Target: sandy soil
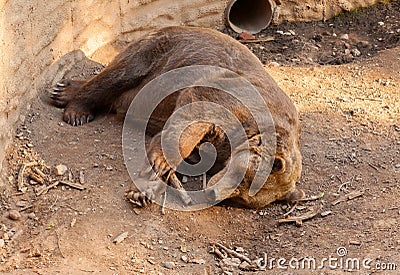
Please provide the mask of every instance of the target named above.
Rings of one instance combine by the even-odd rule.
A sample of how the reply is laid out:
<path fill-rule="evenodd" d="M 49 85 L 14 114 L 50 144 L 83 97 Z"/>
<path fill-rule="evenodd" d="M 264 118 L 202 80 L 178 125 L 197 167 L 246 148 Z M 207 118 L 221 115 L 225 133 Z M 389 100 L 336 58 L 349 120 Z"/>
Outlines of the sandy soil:
<path fill-rule="evenodd" d="M 302 149 L 304 168 L 299 186 L 306 191 L 308 197 L 316 196 L 316 200 L 300 202 L 296 205 L 277 203 L 258 211 L 221 205 L 197 212 L 179 212 L 168 210 L 164 216 L 157 205 L 136 210 L 123 196 L 130 183 L 124 164 L 121 147 L 122 122 L 112 115 L 100 117 L 93 122 L 82 127 L 74 128 L 61 122 L 61 110 L 50 107 L 38 98 L 34 100 L 23 124 L 18 127 L 13 145 L 9 149 L 7 161 L 9 172 L 9 188 L 1 198 L 2 210 L 0 220 L 0 271 L 16 274 L 223 274 L 309 274 L 311 270 L 300 267 L 303 257 L 315 258 L 317 268 L 326 257 L 342 259 L 342 267 L 330 267 L 324 262 L 324 270 L 315 270 L 314 274 L 341 274 L 352 270 L 358 272 L 355 265 L 345 264 L 347 260 L 357 259 L 361 262 L 360 273 L 396 274 L 400 268 L 400 209 L 397 199 L 400 194 L 400 90 L 399 3 L 395 2 L 392 7 L 366 10 L 340 17 L 329 22 L 287 25 L 277 27 L 264 35 L 275 35 L 275 42 L 248 44 L 266 64 L 266 68 L 292 99 L 299 110 L 303 128 Z M 51 179 L 65 180 L 82 184 L 86 189 L 80 190 L 61 184 L 44 194 L 36 195 L 43 187 L 25 178 L 26 193 L 17 191 L 18 172 L 22 163 L 33 162 Z M 218 242 L 253 260 L 261 258 L 267 253 L 269 264 L 272 258 L 284 258 L 286 270 L 278 268 L 276 260 L 263 271 L 249 271 L 252 267 L 234 259 L 222 260 L 210 252 L 213 245 Z M 298 216 L 320 207 L 320 214 L 300 224 L 278 222 L 293 207 L 292 216 Z M 57 177 L 50 171 L 59 163 L 68 166 L 67 175 Z M 368 41 L 369 51 L 360 50 L 362 56 L 353 56 L 352 51 L 360 41 Z M 118 244 L 113 243 L 113 238 L 124 232 L 128 232 L 128 237 Z M 341 65 L 329 61 L 328 53 L 350 58 L 337 59 Z M 21 216 L 12 221 L 9 217 L 9 210 L 18 210 Z M 267 51 L 279 47 L 289 47 L 279 55 Z M 298 259 L 298 269 L 291 268 L 288 261 L 293 258 Z M 293 31 L 295 35 L 277 35 L 276 30 Z M 371 259 L 369 270 L 362 266 L 363 259 Z M 349 34 L 349 40 L 339 38 L 345 33 Z M 319 50 L 307 46 L 320 44 Z M 299 43 L 306 45 L 300 49 L 295 47 Z M 381 33 L 373 30 L 385 28 Z"/>

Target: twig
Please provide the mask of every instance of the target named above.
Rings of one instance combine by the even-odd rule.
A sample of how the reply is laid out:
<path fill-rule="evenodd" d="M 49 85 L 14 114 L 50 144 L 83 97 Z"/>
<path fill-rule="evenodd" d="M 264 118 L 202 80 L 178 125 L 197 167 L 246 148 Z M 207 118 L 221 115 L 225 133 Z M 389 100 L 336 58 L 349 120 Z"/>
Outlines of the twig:
<path fill-rule="evenodd" d="M 28 176 L 33 180 L 42 185 L 45 183 L 43 178 L 39 175 L 33 172 L 33 171 L 29 171 L 31 172 L 28 172 Z"/>
<path fill-rule="evenodd" d="M 87 188 L 81 184 L 68 181 L 60 181 L 60 183 L 71 187 L 79 190 L 83 190 Z"/>
<path fill-rule="evenodd" d="M 379 169 L 377 167 L 370 163 L 368 163 L 368 165 L 377 171 L 379 171 Z"/>
<path fill-rule="evenodd" d="M 44 188 L 39 191 L 38 191 L 36 195 L 39 196 L 43 195 L 41 194 L 46 194 L 49 190 L 55 187 L 59 184 L 59 181 L 57 181 L 52 184 Z"/>
<path fill-rule="evenodd" d="M 25 169 L 32 166 L 36 165 L 36 162 L 32 162 L 28 163 L 22 164 L 20 168 L 18 173 L 17 186 L 17 190 L 24 193 L 26 190 L 26 188 L 24 188 L 24 177 L 23 179 Z"/>
<path fill-rule="evenodd" d="M 345 201 L 354 199 L 363 195 L 364 195 L 364 191 L 354 191 L 332 202 L 332 205 L 336 205 L 340 203 Z"/>
<path fill-rule="evenodd" d="M 33 205 L 29 205 L 25 207 L 24 207 L 19 210 L 19 212 L 23 212 L 31 208 L 33 208 Z"/>
<path fill-rule="evenodd" d="M 297 202 L 302 202 L 313 201 L 318 200 L 323 198 L 325 194 L 323 193 L 325 192 L 321 192 L 320 194 L 314 196 L 302 198 L 294 201 Z"/>
<path fill-rule="evenodd" d="M 343 190 L 341 189 L 346 186 L 347 188 L 347 184 L 351 182 L 343 182 L 345 183 L 341 183 L 341 185 L 339 187 L 337 192 L 339 193 Z"/>
<path fill-rule="evenodd" d="M 226 252 L 224 253 L 222 253 L 219 249 L 214 246 L 213 245 L 211 252 L 212 253 L 216 254 L 220 259 L 223 259 L 227 258 L 228 254 L 227 256 Z"/>
<path fill-rule="evenodd" d="M 283 223 L 296 222 L 297 225 L 301 225 L 303 221 L 308 220 L 318 215 L 320 212 L 322 208 L 322 207 L 320 204 L 319 206 L 311 210 L 300 216 L 290 217 L 288 217 L 283 219 L 279 219 L 278 221 L 279 223 Z"/>
<path fill-rule="evenodd" d="M 288 214 L 291 214 L 296 208 L 298 204 L 298 202 L 296 201 L 292 208 L 282 216 L 286 217 L 290 215 Z"/>
<path fill-rule="evenodd" d="M 265 42 L 274 41 L 275 39 L 274 37 L 270 36 L 267 37 L 255 39 L 243 40 L 245 39 L 237 40 L 240 42 L 245 44 L 248 43 L 254 43 Z"/>
<path fill-rule="evenodd" d="M 373 98 L 369 98 L 355 97 L 355 99 L 367 101 L 373 101 L 382 102 L 382 99 Z"/>
<path fill-rule="evenodd" d="M 38 168 L 36 167 L 32 167 L 32 171 L 37 174 L 44 179 L 46 178 L 46 174 Z"/>
<path fill-rule="evenodd" d="M 233 256 L 249 263 L 250 264 L 252 264 L 252 262 L 248 257 L 228 248 L 219 243 L 214 244 L 224 250 L 227 254 Z"/>

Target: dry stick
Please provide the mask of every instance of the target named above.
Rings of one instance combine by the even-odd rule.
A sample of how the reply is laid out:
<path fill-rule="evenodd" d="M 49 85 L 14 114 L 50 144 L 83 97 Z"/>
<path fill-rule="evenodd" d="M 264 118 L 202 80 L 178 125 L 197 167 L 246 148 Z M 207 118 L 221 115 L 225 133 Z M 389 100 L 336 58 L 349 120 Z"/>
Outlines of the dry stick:
<path fill-rule="evenodd" d="M 367 101 L 373 101 L 382 102 L 382 99 L 373 98 L 369 98 L 355 97 L 355 99 L 357 99 Z"/>
<path fill-rule="evenodd" d="M 36 167 L 32 167 L 32 171 L 37 174 L 44 179 L 46 178 L 46 174 L 38 168 Z"/>
<path fill-rule="evenodd" d="M 324 193 L 323 192 L 318 195 L 313 196 L 300 199 L 294 201 L 297 202 L 302 202 L 313 201 L 318 200 L 324 197 Z"/>
<path fill-rule="evenodd" d="M 364 193 L 364 191 L 354 191 L 332 202 L 332 205 L 336 205 L 340 203 L 345 201 L 354 199 L 363 195 Z"/>
<path fill-rule="evenodd" d="M 257 39 L 255 39 L 246 40 L 242 39 L 238 41 L 245 44 L 248 43 L 254 43 L 265 42 L 274 41 L 275 39 L 274 37 L 270 36 L 266 37 Z"/>
<path fill-rule="evenodd" d="M 368 165 L 377 171 L 379 171 L 379 169 L 374 165 L 370 163 L 368 163 Z"/>
<path fill-rule="evenodd" d="M 56 181 L 56 182 L 39 191 L 36 195 L 39 196 L 43 195 L 41 194 L 46 194 L 49 190 L 55 187 L 59 184 L 59 181 Z"/>
<path fill-rule="evenodd" d="M 219 243 L 214 244 L 218 246 L 222 249 L 228 254 L 235 257 L 245 261 L 251 264 L 252 264 L 252 262 L 248 257 L 228 248 Z"/>
<path fill-rule="evenodd" d="M 29 171 L 31 172 L 28 172 L 28 176 L 33 180 L 42 185 L 45 183 L 43 178 L 39 175 L 33 172 L 33 171 Z"/>
<path fill-rule="evenodd" d="M 32 166 L 36 165 L 36 162 L 32 162 L 28 163 L 22 164 L 18 173 L 17 186 L 17 190 L 21 192 L 23 192 L 24 184 L 24 177 L 23 179 L 25 169 Z"/>
<path fill-rule="evenodd" d="M 86 187 L 78 183 L 71 182 L 67 181 L 60 181 L 60 183 L 71 187 L 79 190 L 83 190 L 87 188 Z"/>
<path fill-rule="evenodd" d="M 296 201 L 292 208 L 282 216 L 286 217 L 290 215 L 288 214 L 291 214 L 296 208 L 298 204 L 298 201 Z"/>
<path fill-rule="evenodd" d="M 322 206 L 320 205 L 316 208 L 311 210 L 300 216 L 289 217 L 282 219 L 278 220 L 279 223 L 285 223 L 292 222 L 301 223 L 301 222 L 312 218 L 319 214 L 322 208 Z"/>
<path fill-rule="evenodd" d="M 226 253 L 222 253 L 219 249 L 214 246 L 213 245 L 212 250 L 211 252 L 217 255 L 220 259 L 224 259 L 227 258 L 228 255 Z"/>

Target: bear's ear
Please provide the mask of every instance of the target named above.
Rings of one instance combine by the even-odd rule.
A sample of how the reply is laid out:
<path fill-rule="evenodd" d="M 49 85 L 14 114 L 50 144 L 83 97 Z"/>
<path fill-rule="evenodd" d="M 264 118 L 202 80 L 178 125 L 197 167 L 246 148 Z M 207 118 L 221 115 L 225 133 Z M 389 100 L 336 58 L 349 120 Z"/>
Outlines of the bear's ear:
<path fill-rule="evenodd" d="M 274 160 L 273 166 L 271 172 L 272 173 L 276 173 L 281 174 L 285 172 L 286 168 L 286 162 L 283 158 L 276 156 Z"/>

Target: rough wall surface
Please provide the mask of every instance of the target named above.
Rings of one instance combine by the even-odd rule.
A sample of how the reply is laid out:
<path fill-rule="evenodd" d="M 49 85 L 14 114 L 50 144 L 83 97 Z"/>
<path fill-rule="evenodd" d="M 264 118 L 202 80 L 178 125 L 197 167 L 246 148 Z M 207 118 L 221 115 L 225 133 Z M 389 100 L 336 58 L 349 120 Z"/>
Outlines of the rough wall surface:
<path fill-rule="evenodd" d="M 11 138 L 14 126 L 29 105 L 29 100 L 42 89 L 42 76 L 50 65 L 63 55 L 75 49 L 80 49 L 87 55 L 100 62 L 106 63 L 115 55 L 118 47 L 112 42 L 116 40 L 127 41 L 134 39 L 147 32 L 159 27 L 171 25 L 191 25 L 209 27 L 223 27 L 224 21 L 224 11 L 227 0 L 90 0 L 54 0 L 50 1 L 36 0 L 29 1 L 15 0 L 0 0 L 0 160 L 0 172 L 2 167 L 6 147 Z M 276 22 L 299 20 L 319 20 L 326 19 L 339 12 L 361 6 L 366 6 L 379 1 L 373 0 L 280 0 L 279 15 Z"/>

